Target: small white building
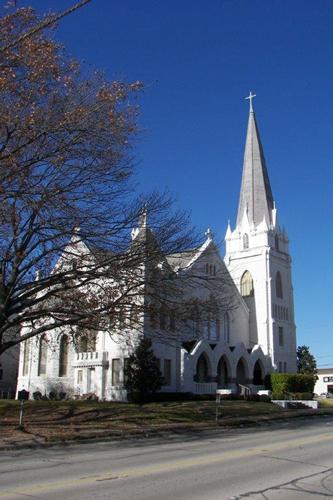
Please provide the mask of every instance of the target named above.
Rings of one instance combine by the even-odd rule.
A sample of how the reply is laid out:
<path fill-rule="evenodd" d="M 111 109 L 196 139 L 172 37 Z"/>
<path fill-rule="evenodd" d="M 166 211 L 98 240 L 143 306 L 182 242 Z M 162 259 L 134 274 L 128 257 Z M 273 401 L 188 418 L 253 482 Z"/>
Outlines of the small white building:
<path fill-rule="evenodd" d="M 131 325 L 118 324 L 112 336 L 103 331 L 97 333 L 93 340 L 83 337 L 77 345 L 70 343 L 66 332 L 56 330 L 41 337 L 28 341 L 21 345 L 18 388 L 28 390 L 31 394 L 36 391 L 47 394 L 51 391 L 65 392 L 68 396 L 94 393 L 102 400 L 125 400 L 124 377 L 124 366 L 140 335 L 146 335 L 153 339 L 153 347 L 166 383 L 162 390 L 176 392 L 214 393 L 217 388 L 229 388 L 237 392 L 240 384 L 258 390 L 263 388 L 265 375 L 275 370 L 282 372 L 296 372 L 296 341 L 289 241 L 286 233 L 279 224 L 254 112 L 251 103 L 248 123 L 242 180 L 236 226 L 233 230 L 229 224 L 225 235 L 226 253 L 223 260 L 209 230 L 206 234 L 206 240 L 199 248 L 175 255 L 162 255 L 158 265 L 159 272 L 174 276 L 175 281 L 194 275 L 210 279 L 209 295 L 213 295 L 215 303 L 214 311 L 207 314 L 204 322 L 194 307 L 188 322 L 159 310 L 157 315 L 146 313 L 137 318 L 138 326 L 131 336 L 123 334 Z M 214 282 L 220 276 L 225 276 L 231 306 L 229 310 L 221 306 L 223 299 L 217 291 L 214 295 Z M 187 288 L 183 293 L 194 302 L 208 299 L 208 290 L 203 280 L 201 286 Z M 132 240 L 154 238 L 144 217 L 132 233 Z M 162 342 L 163 337 L 167 338 L 170 332 L 174 342 Z M 55 348 L 50 348 L 50 339 Z"/>
<path fill-rule="evenodd" d="M 318 380 L 316 382 L 314 389 L 314 393 L 318 395 L 323 394 L 327 394 L 328 393 L 333 395 L 333 367 L 329 368 L 319 368 L 317 371 Z"/>

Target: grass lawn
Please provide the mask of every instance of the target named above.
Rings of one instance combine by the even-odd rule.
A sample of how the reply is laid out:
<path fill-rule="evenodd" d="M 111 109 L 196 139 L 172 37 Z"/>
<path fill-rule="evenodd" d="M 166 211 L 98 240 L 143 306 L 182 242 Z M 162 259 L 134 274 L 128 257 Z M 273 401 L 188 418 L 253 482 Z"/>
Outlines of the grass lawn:
<path fill-rule="evenodd" d="M 203 425 L 208 426 L 215 426 L 216 404 L 212 401 L 175 402 L 153 403 L 140 406 L 135 404 L 110 402 L 100 403 L 89 401 L 29 401 L 24 403 L 24 426 L 26 435 L 47 441 L 62 439 L 72 439 L 97 436 L 120 435 L 147 432 L 151 430 L 165 430 L 190 428 L 194 429 Z M 255 421 L 256 416 L 283 413 L 282 409 L 270 403 L 239 401 L 223 401 L 219 409 L 220 421 L 231 425 L 240 419 L 251 420 Z M 0 420 L 2 436 L 14 436 L 17 430 L 20 403 L 16 401 L 9 401 L 1 400 L 0 405 Z"/>
<path fill-rule="evenodd" d="M 329 398 L 325 399 L 318 399 L 319 403 L 319 408 L 333 408 L 333 398 Z"/>

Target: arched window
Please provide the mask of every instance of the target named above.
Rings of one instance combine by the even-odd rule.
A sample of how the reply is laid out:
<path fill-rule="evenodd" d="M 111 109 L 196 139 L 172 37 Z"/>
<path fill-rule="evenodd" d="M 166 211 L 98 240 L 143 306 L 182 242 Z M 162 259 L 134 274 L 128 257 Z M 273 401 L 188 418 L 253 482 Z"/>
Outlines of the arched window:
<path fill-rule="evenodd" d="M 169 315 L 169 319 L 170 331 L 174 332 L 176 329 L 176 315 L 175 310 L 171 309 Z"/>
<path fill-rule="evenodd" d="M 243 249 L 248 249 L 249 247 L 249 237 L 247 233 L 246 232 L 243 236 Z"/>
<path fill-rule="evenodd" d="M 162 305 L 161 309 L 160 307 L 159 316 L 159 326 L 161 330 L 165 330 L 166 328 L 166 314 L 165 310 Z"/>
<path fill-rule="evenodd" d="M 277 234 L 275 236 L 275 249 L 278 250 L 279 250 L 279 238 Z"/>
<path fill-rule="evenodd" d="M 87 352 L 88 350 L 88 340 L 87 336 L 81 336 L 79 340 L 79 352 Z"/>
<path fill-rule="evenodd" d="M 241 279 L 241 284 L 240 286 L 241 290 L 241 294 L 243 297 L 252 296 L 254 295 L 253 279 L 249 271 L 245 271 Z"/>
<path fill-rule="evenodd" d="M 206 335 L 208 340 L 212 339 L 211 338 L 211 320 L 212 318 L 211 311 L 207 311 L 206 318 Z"/>
<path fill-rule="evenodd" d="M 219 315 L 217 315 L 216 320 L 216 340 L 219 341 L 220 339 L 220 319 Z"/>
<path fill-rule="evenodd" d="M 28 340 L 24 342 L 24 348 L 23 346 L 24 351 L 23 356 L 23 362 L 22 375 L 24 376 L 28 375 L 29 369 L 30 350 L 30 341 Z"/>
<path fill-rule="evenodd" d="M 47 370 L 47 359 L 48 347 L 46 337 L 47 336 L 43 335 L 40 340 L 39 347 L 39 351 L 38 372 L 38 376 L 43 375 L 45 375 Z"/>
<path fill-rule="evenodd" d="M 69 340 L 66 334 L 61 337 L 60 343 L 59 356 L 59 376 L 62 377 L 67 376 L 68 372 L 69 352 Z"/>
<path fill-rule="evenodd" d="M 230 341 L 230 318 L 228 313 L 227 311 L 224 315 L 223 320 L 223 333 L 225 342 L 229 343 Z"/>
<path fill-rule="evenodd" d="M 275 284 L 276 288 L 276 296 L 279 298 L 283 298 L 283 293 L 282 280 L 280 272 L 278 271 L 276 274 Z"/>
<path fill-rule="evenodd" d="M 92 330 L 82 327 L 78 327 L 76 342 L 77 351 L 82 353 L 85 352 L 92 352 L 96 351 L 96 345 L 97 335 L 96 331 Z"/>

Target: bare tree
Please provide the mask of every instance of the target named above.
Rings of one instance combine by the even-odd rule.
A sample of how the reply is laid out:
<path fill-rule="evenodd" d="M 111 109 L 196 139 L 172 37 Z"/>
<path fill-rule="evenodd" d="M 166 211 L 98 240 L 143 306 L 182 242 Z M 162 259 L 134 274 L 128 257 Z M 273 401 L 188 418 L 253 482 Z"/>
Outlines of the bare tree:
<path fill-rule="evenodd" d="M 84 77 L 77 62 L 68 59 L 63 49 L 42 31 L 33 29 L 41 22 L 30 8 L 22 8 L 0 20 L 0 38 L 4 50 L 0 50 L 0 252 L 1 266 L 0 289 L 0 353 L 29 338 L 57 328 L 70 328 L 75 336 L 79 332 L 107 330 L 111 333 L 122 331 L 124 321 L 130 330 L 132 325 L 145 321 L 156 306 L 161 316 L 165 311 L 183 321 L 184 330 L 199 305 L 188 291 L 204 280 L 202 276 L 184 272 L 177 260 L 189 261 L 196 250 L 188 251 L 188 260 L 184 249 L 198 246 L 197 238 L 184 214 L 170 212 L 170 198 L 154 194 L 134 200 L 131 178 L 133 162 L 131 146 L 137 133 L 136 121 L 138 110 L 135 100 L 142 83 L 107 82 L 97 73 Z M 213 290 L 199 306 L 213 310 L 216 297 L 226 310 L 231 307 L 231 296 L 227 274 L 219 277 L 204 278 L 207 288 Z M 142 219 L 129 240 L 129 234 L 139 215 Z M 172 318 L 169 323 L 169 331 L 174 331 Z M 147 209 L 149 214 L 149 229 L 145 218 Z"/>

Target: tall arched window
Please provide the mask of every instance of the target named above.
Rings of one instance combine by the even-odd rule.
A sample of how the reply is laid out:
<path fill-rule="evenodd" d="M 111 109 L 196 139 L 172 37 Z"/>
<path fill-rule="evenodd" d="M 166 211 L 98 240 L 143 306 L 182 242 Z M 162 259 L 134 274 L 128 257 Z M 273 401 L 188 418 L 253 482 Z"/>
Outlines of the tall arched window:
<path fill-rule="evenodd" d="M 159 326 L 161 330 L 165 330 L 166 328 L 166 312 L 162 305 L 161 309 L 160 307 L 159 316 Z"/>
<path fill-rule="evenodd" d="M 249 247 L 249 237 L 247 233 L 246 232 L 243 236 L 243 247 L 244 249 L 248 249 Z"/>
<path fill-rule="evenodd" d="M 223 320 L 223 330 L 224 338 L 225 342 L 229 343 L 230 341 L 230 318 L 228 313 L 227 311 L 224 315 Z"/>
<path fill-rule="evenodd" d="M 241 284 L 240 286 L 241 290 L 241 294 L 243 297 L 252 296 L 254 295 L 253 279 L 249 271 L 245 271 L 241 279 Z"/>
<path fill-rule="evenodd" d="M 62 377 L 67 376 L 68 372 L 69 352 L 69 340 L 66 334 L 61 337 L 60 343 L 59 356 L 59 376 Z"/>
<path fill-rule="evenodd" d="M 279 250 L 279 238 L 277 234 L 275 236 L 275 249 L 278 250 Z"/>
<path fill-rule="evenodd" d="M 29 369 L 30 351 L 30 341 L 28 340 L 24 342 L 24 348 L 23 346 L 24 351 L 23 356 L 23 362 L 22 375 L 24 376 L 28 375 Z"/>
<path fill-rule="evenodd" d="M 216 321 L 216 340 L 219 341 L 220 339 L 220 318 L 218 313 L 217 312 Z"/>
<path fill-rule="evenodd" d="M 283 298 L 283 293 L 282 280 L 280 272 L 278 271 L 276 274 L 275 284 L 276 288 L 276 296 L 279 298 Z"/>
<path fill-rule="evenodd" d="M 46 337 L 47 336 L 43 335 L 40 340 L 39 347 L 39 352 L 38 371 L 38 375 L 45 375 L 47 370 L 47 359 L 48 347 Z"/>

